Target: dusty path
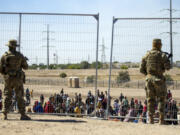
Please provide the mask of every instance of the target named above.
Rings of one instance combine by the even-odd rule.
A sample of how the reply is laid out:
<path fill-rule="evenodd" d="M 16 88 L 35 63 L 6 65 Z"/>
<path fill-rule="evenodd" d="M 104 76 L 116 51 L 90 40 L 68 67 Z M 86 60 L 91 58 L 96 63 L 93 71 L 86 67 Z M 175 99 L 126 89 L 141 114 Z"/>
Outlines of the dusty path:
<path fill-rule="evenodd" d="M 166 125 L 161 126 L 157 124 L 151 125 L 140 123 L 128 123 L 116 121 L 104 120 L 97 120 L 86 118 L 65 117 L 53 116 L 30 116 L 32 117 L 32 121 L 20 121 L 19 119 L 19 115 L 11 114 L 9 117 L 10 120 L 4 121 L 0 120 L 0 135 L 103 135 L 120 135 L 118 134 L 127 135 L 179 135 L 180 133 L 180 126 Z"/>

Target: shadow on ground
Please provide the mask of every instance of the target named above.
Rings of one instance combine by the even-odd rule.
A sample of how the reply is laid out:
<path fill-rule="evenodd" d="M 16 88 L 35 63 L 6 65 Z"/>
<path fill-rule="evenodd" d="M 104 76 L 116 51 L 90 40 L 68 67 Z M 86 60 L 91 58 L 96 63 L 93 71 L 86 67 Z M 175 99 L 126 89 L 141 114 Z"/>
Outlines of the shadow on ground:
<path fill-rule="evenodd" d="M 5 121 L 20 121 L 33 122 L 33 121 L 40 122 L 56 122 L 59 123 L 57 122 L 66 123 L 88 123 L 86 121 L 80 120 L 67 119 L 61 120 L 47 119 L 39 119 L 25 120 L 13 119 L 9 119 Z"/>
<path fill-rule="evenodd" d="M 29 121 L 45 122 L 55 122 L 68 123 L 86 123 L 86 121 L 78 120 L 74 120 L 72 119 L 68 120 L 70 119 L 66 120 L 67 119 L 63 120 L 56 120 L 42 119 L 33 119 Z"/>

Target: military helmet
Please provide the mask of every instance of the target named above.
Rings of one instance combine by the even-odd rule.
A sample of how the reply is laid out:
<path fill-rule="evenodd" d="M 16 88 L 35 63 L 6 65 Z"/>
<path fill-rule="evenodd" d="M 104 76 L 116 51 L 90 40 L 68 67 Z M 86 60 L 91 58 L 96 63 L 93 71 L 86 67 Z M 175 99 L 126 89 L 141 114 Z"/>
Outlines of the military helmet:
<path fill-rule="evenodd" d="M 17 44 L 17 40 L 13 39 L 12 39 L 8 41 L 8 44 L 5 44 L 10 47 L 16 47 L 20 45 Z"/>
<path fill-rule="evenodd" d="M 161 39 L 153 39 L 152 47 L 157 49 L 161 49 L 162 45 Z"/>

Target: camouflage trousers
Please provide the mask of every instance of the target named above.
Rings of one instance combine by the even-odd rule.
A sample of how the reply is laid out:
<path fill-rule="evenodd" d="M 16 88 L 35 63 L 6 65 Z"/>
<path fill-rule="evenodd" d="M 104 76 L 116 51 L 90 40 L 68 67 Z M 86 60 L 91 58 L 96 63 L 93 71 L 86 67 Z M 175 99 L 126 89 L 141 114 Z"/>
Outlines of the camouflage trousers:
<path fill-rule="evenodd" d="M 13 90 L 15 91 L 16 99 L 18 108 L 21 115 L 24 115 L 25 113 L 25 107 L 24 94 L 23 81 L 18 78 L 18 79 L 14 77 L 5 77 L 4 80 L 4 90 L 3 94 L 4 96 L 3 109 L 3 113 L 6 114 L 9 112 L 12 106 L 12 102 Z"/>
<path fill-rule="evenodd" d="M 147 100 L 148 104 L 147 105 L 148 112 L 151 116 L 152 115 L 155 113 L 155 108 L 157 102 L 158 104 L 158 109 L 160 114 L 163 115 L 164 115 L 164 111 L 165 103 L 166 99 L 167 91 L 166 83 L 164 77 L 160 78 L 156 78 L 155 76 L 149 76 L 151 77 L 147 77 L 146 82 L 146 88 Z"/>

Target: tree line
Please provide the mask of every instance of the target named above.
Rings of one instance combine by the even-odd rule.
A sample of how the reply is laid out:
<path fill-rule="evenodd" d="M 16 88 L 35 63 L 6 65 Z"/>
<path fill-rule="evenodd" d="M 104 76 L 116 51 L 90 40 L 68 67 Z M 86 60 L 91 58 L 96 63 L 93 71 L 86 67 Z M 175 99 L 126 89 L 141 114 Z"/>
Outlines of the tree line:
<path fill-rule="evenodd" d="M 75 64 L 51 64 L 49 65 L 49 69 L 95 69 L 96 67 L 96 62 L 94 62 L 90 63 L 86 61 L 82 61 L 82 62 Z M 34 64 L 31 65 L 30 64 L 29 69 L 47 69 L 47 65 L 46 65 L 42 63 L 38 64 L 40 65 Z M 103 64 L 102 63 L 98 61 L 98 66 L 99 70 L 101 68 L 103 68 Z"/>

